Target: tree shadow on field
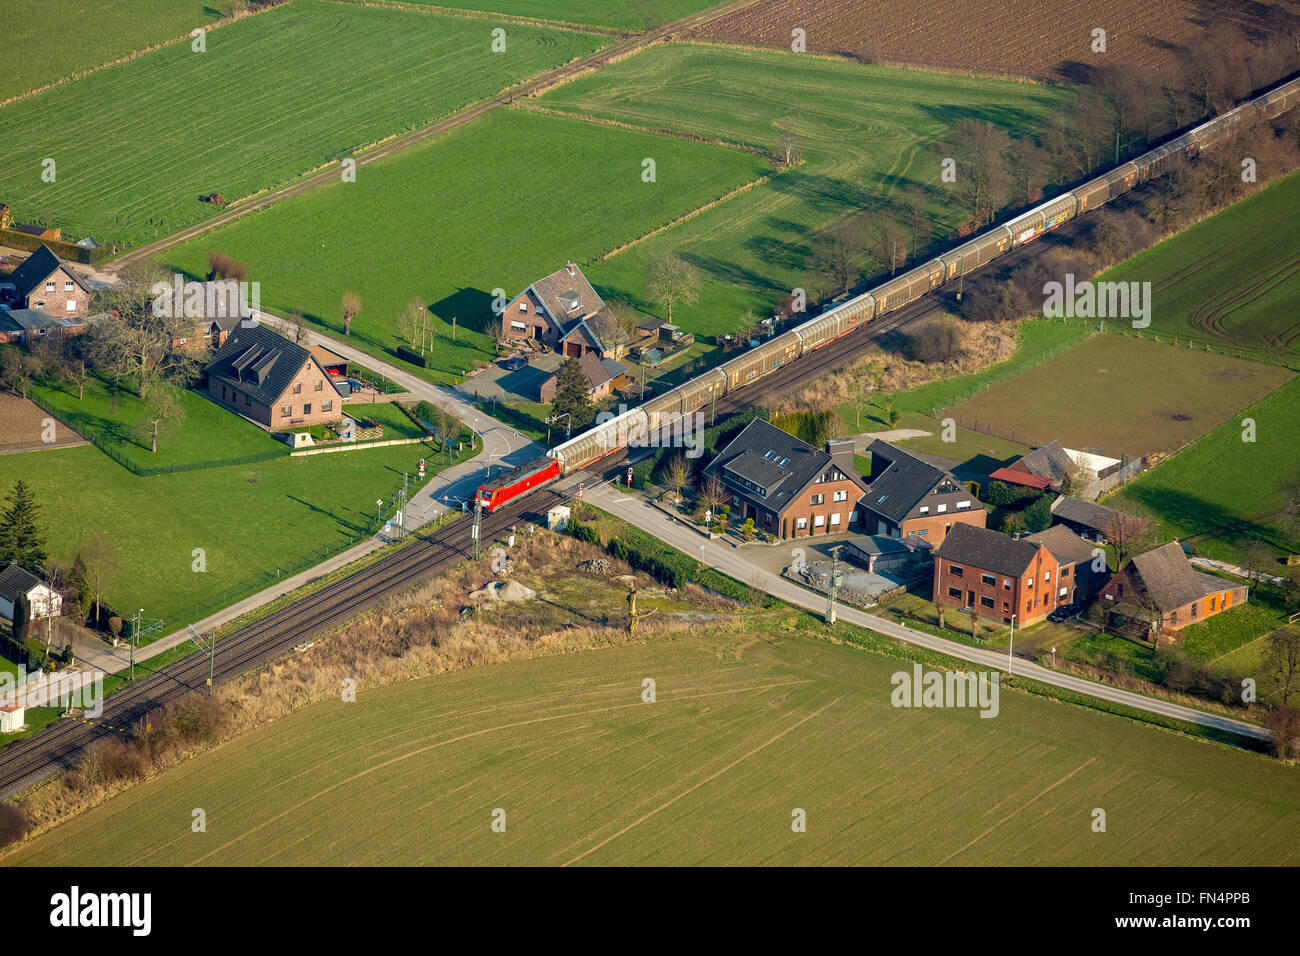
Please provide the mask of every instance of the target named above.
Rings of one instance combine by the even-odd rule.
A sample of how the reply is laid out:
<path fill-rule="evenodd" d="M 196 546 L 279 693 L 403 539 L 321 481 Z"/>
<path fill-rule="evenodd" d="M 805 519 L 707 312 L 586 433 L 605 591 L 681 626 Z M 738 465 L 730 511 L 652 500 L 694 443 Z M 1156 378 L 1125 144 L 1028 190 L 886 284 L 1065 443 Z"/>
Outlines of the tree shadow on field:
<path fill-rule="evenodd" d="M 777 292 L 785 292 L 784 287 L 773 281 L 770 277 L 762 275 L 737 263 L 726 261 L 715 257 L 683 252 L 681 258 L 699 271 L 713 278 L 729 284 L 760 291 Z"/>
<path fill-rule="evenodd" d="M 921 112 L 937 121 L 946 129 L 951 129 L 959 120 L 973 120 L 987 122 L 1002 128 L 1011 134 L 1023 137 L 1031 130 L 1037 129 L 1043 122 L 1042 117 L 1021 108 L 1002 105 L 972 106 L 958 106 L 923 104 L 918 106 Z M 1053 103 L 1043 96 L 1042 102 L 1049 110 Z"/>
<path fill-rule="evenodd" d="M 811 250 L 807 244 L 784 241 L 768 235 L 751 237 L 744 244 L 745 248 L 760 258 L 763 262 L 789 271 L 798 272 L 805 269 Z"/>
<path fill-rule="evenodd" d="M 870 204 L 875 197 L 859 184 L 836 177 L 819 174 L 801 173 L 797 175 L 773 177 L 768 183 L 769 188 L 801 199 L 819 212 L 833 214 L 858 210 Z"/>
<path fill-rule="evenodd" d="M 1243 550 L 1256 541 L 1260 541 L 1282 550 L 1292 550 L 1294 544 L 1280 528 L 1256 522 L 1247 516 L 1227 509 L 1190 493 L 1174 489 L 1137 484 L 1128 486 L 1123 495 L 1147 509 L 1159 519 L 1174 522 L 1192 531 L 1180 539 L 1186 543 L 1199 547 L 1210 541 L 1219 541 Z"/>
<path fill-rule="evenodd" d="M 364 533 L 371 530 L 370 521 L 363 517 L 363 524 L 354 519 L 345 517 L 337 512 L 315 505 L 295 495 L 285 495 L 290 500 L 302 505 L 312 512 L 329 518 L 337 522 L 350 532 Z"/>
<path fill-rule="evenodd" d="M 455 292 L 429 305 L 428 310 L 450 326 L 453 318 L 457 320 L 458 327 L 490 333 L 490 326 L 496 317 L 492 307 L 494 296 L 480 289 L 468 288 L 460 288 Z"/>

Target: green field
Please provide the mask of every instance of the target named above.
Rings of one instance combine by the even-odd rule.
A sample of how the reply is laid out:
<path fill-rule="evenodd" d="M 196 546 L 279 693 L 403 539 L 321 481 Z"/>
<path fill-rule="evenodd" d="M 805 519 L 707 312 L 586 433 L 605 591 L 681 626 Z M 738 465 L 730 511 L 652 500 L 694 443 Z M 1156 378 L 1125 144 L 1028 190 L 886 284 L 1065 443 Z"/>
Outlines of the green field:
<path fill-rule="evenodd" d="M 443 7 L 552 20 L 611 29 L 641 30 L 679 19 L 713 5 L 718 0 L 636 0 L 630 3 L 619 0 L 435 0 L 406 0 L 415 3 L 428 3 Z"/>
<path fill-rule="evenodd" d="M 139 469 L 147 469 L 279 453 L 288 455 L 288 447 L 254 424 L 222 408 L 202 395 L 192 391 L 181 392 L 185 418 L 177 427 L 164 430 L 160 436 L 157 453 L 153 453 L 145 419 L 149 408 L 128 389 L 117 389 L 97 378 L 87 383 L 84 398 L 78 399 L 78 387 L 66 381 L 34 385 L 30 394 L 71 428 L 86 437 L 96 436 L 100 443 Z"/>
<path fill-rule="evenodd" d="M 646 127 L 671 129 L 775 152 L 781 142 L 777 121 L 792 119 L 798 132 L 803 163 L 667 232 L 591 268 L 590 275 L 604 293 L 623 295 L 649 312 L 661 314 L 646 292 L 646 268 L 660 255 L 674 250 L 701 272 L 704 281 L 698 303 L 674 308 L 674 322 L 702 334 L 736 331 L 747 308 L 765 316 L 780 297 L 796 287 L 813 289 L 821 281 L 806 270 L 810 234 L 842 215 L 887 204 L 901 185 L 937 183 L 939 163 L 929 147 L 960 117 L 986 119 L 1023 134 L 1035 132 L 1050 113 L 1066 109 L 1073 95 L 1061 89 L 892 69 L 772 52 L 720 48 L 697 44 L 659 45 L 544 94 L 542 106 Z M 960 219 L 954 207 L 935 203 L 935 237 L 946 235 Z"/>
<path fill-rule="evenodd" d="M 1300 551 L 1300 531 L 1285 526 L 1277 512 L 1295 501 L 1288 500 L 1281 486 L 1300 475 L 1300 443 L 1296 439 L 1296 423 L 1300 418 L 1300 378 L 1295 378 L 1177 455 L 1133 481 L 1106 502 L 1122 508 L 1127 501 L 1147 508 L 1161 519 L 1166 533 L 1192 543 L 1205 555 L 1239 562 L 1251 542 L 1262 541 L 1279 553 Z M 1243 418 L 1255 419 L 1255 442 L 1243 441 Z"/>
<path fill-rule="evenodd" d="M 229 202 L 279 184 L 375 141 L 420 126 L 600 46 L 603 38 L 578 32 L 520 26 L 512 29 L 508 55 L 492 53 L 489 26 L 479 19 L 300 0 L 208 33 L 203 54 L 186 43 L 171 46 L 0 109 L 0 126 L 6 133 L 6 161 L 0 169 L 0 191 L 18 221 L 48 220 L 75 239 L 92 233 L 99 241 L 136 243 L 165 236 L 217 212 L 200 198 L 217 191 Z M 56 159 L 56 181 L 42 181 L 42 162 L 46 157 Z"/>
<path fill-rule="evenodd" d="M 428 443 L 291 458 L 286 456 L 251 465 L 214 468 L 148 478 L 137 477 L 92 446 L 0 456 L 0 488 L 6 492 L 20 478 L 29 483 L 42 507 L 51 558 L 70 562 L 80 541 L 98 529 L 110 535 L 121 567 L 105 599 L 119 609 L 144 607 L 147 616 L 166 619 L 169 631 L 201 616 L 192 613 L 196 605 L 228 595 L 229 603 L 274 582 L 276 569 L 296 568 L 374 530 L 377 498 L 388 499 L 401 486 L 403 470 L 414 476 L 419 458 L 427 458 L 431 475 L 447 464 Z M 206 573 L 195 573 L 192 567 L 195 547 L 206 552 Z M 211 457 L 222 454 L 214 434 Z M 467 446 L 459 460 L 475 454 Z M 385 415 L 401 415 L 396 408 Z"/>
<path fill-rule="evenodd" d="M 1300 216 L 1279 215 L 1279 211 L 1300 209 L 1300 173 L 1294 173 L 1125 262 L 1099 279 L 1152 282 L 1151 331 L 1200 342 L 1293 355 L 1300 353 Z"/>
<path fill-rule="evenodd" d="M 89 10 L 85 0 L 9 0 L 0 11 L 0 27 L 8 49 L 22 54 L 0 57 L 0 101 L 163 42 L 187 35 L 190 30 L 219 19 L 206 0 L 97 0 Z"/>
<path fill-rule="evenodd" d="M 953 415 L 961 424 L 990 423 L 1005 436 L 1036 446 L 1058 440 L 1067 447 L 1079 449 L 1095 448 L 1113 457 L 1171 452 L 1209 432 L 1221 422 L 1294 377 L 1291 372 L 1275 366 L 1123 336 L 1096 335 L 1069 350 L 1044 361 L 954 407 Z"/>
<path fill-rule="evenodd" d="M 479 667 L 424 680 L 361 689 L 356 704 L 315 704 L 185 763 L 7 854 L 6 865 L 185 865 L 852 864 L 899 865 L 1293 865 L 1300 860 L 1300 794 L 1293 766 L 1005 689 L 997 719 L 981 719 L 974 709 L 903 709 L 890 706 L 891 674 L 910 665 L 755 620 L 753 631 L 697 626 L 676 639 Z M 656 680 L 656 703 L 640 702 L 645 677 Z M 206 811 L 207 832 L 191 832 L 193 808 Z M 1106 810 L 1106 833 L 1091 832 L 1094 808 Z M 792 832 L 792 812 L 806 812 L 806 832 Z M 498 808 L 505 812 L 505 833 L 491 829 Z"/>
<path fill-rule="evenodd" d="M 349 288 L 361 294 L 364 308 L 353 323 L 352 338 L 375 354 L 395 348 L 396 317 L 413 296 L 430 304 L 437 336 L 426 377 L 447 384 L 493 356 L 491 338 L 475 330 L 491 319 L 494 288 L 510 296 L 571 260 L 578 263 L 668 222 L 761 173 L 765 164 L 751 153 L 514 110 L 496 112 L 363 170 L 356 183 L 325 185 L 166 252 L 165 264 L 192 273 L 204 268 L 206 250 L 219 247 L 246 262 L 260 282 L 263 306 L 277 311 L 301 308 L 311 321 L 340 332 L 339 297 Z M 642 181 L 642 159 L 656 159 L 656 182 Z M 459 318 L 456 343 L 451 341 L 451 320 Z"/>

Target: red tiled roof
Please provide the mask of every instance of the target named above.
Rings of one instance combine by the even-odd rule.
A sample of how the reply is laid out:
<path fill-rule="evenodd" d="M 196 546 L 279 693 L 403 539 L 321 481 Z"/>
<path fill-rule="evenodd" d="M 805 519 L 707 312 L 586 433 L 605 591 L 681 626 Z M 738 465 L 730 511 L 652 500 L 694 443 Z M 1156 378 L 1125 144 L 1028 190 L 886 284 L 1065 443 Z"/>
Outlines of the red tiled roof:
<path fill-rule="evenodd" d="M 990 473 L 989 478 L 1041 490 L 1047 489 L 1051 483 L 1051 479 L 1049 478 L 1007 468 L 1000 468 Z"/>

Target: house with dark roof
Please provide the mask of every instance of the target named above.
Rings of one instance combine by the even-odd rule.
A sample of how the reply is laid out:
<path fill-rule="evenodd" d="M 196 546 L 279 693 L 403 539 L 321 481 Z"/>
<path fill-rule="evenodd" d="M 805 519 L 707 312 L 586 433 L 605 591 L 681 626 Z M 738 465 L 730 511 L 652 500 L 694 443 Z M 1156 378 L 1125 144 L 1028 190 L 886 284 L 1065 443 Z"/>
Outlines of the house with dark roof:
<path fill-rule="evenodd" d="M 1122 525 L 1131 525 L 1140 531 L 1148 524 L 1145 520 L 1109 507 L 1075 497 L 1063 495 L 1054 500 L 1051 508 L 1053 524 L 1061 524 L 1087 540 L 1103 543 L 1107 540 L 1108 529 L 1112 530 Z"/>
<path fill-rule="evenodd" d="M 501 314 L 501 338 L 505 340 L 528 339 L 545 344 L 565 356 L 581 357 L 588 352 L 595 352 L 598 358 L 618 358 L 627 339 L 618 322 L 579 268 L 568 262 L 563 268 L 533 283 L 508 304 Z"/>
<path fill-rule="evenodd" d="M 1107 580 L 1108 570 L 1104 551 L 1075 534 L 1063 525 L 1053 525 L 1046 530 L 1026 535 L 1021 539 L 1045 546 L 1057 560 L 1059 568 L 1058 595 L 1061 604 L 1080 605 L 1088 603 Z"/>
<path fill-rule="evenodd" d="M 1141 624 L 1150 635 L 1157 636 L 1162 630 L 1175 630 L 1248 602 L 1248 587 L 1194 569 L 1177 540 L 1136 555 L 1102 588 L 1101 597 L 1109 623 L 1119 628 L 1131 623 Z"/>
<path fill-rule="evenodd" d="M 16 603 L 20 595 L 26 599 L 30 621 L 61 615 L 62 597 L 58 592 L 50 588 L 41 578 L 16 564 L 12 563 L 0 567 L 0 618 L 13 623 Z"/>
<path fill-rule="evenodd" d="M 593 351 L 584 353 L 579 360 L 579 365 L 589 385 L 589 398 L 594 402 L 609 396 L 615 389 L 623 387 L 627 379 L 627 369 L 611 358 L 602 359 Z M 557 391 L 559 374 L 556 372 L 542 382 L 539 390 L 541 403 L 553 403 Z"/>
<path fill-rule="evenodd" d="M 215 354 L 207 370 L 209 396 L 227 408 L 274 431 L 286 431 L 297 427 L 336 421 L 341 417 L 342 399 L 327 373 L 307 349 L 254 322 L 243 322 L 235 327 Z"/>
<path fill-rule="evenodd" d="M 42 245 L 23 262 L 9 277 L 8 282 L 14 286 L 12 307 L 22 309 L 41 309 L 53 316 L 80 318 L 88 315 L 91 293 L 84 280 L 46 246 Z"/>
<path fill-rule="evenodd" d="M 42 309 L 7 309 L 0 307 L 0 343 L 32 343 L 48 336 L 74 335 L 84 331 L 88 326 L 90 319 L 83 317 L 68 318 L 54 316 Z"/>
<path fill-rule="evenodd" d="M 853 441 L 828 441 L 824 451 L 815 448 L 761 419 L 753 419 L 704 470 L 705 478 L 718 478 L 729 496 L 731 526 L 737 527 L 752 517 L 756 528 L 783 539 L 844 532 L 859 523 L 857 504 L 866 486 L 853 466 Z"/>
<path fill-rule="evenodd" d="M 1061 583 L 1060 562 L 1045 543 L 1016 538 L 979 526 L 957 522 L 935 552 L 933 599 L 935 603 L 977 612 L 982 617 L 997 619 L 1006 624 L 1028 625 L 1043 619 L 1058 606 L 1068 603 L 1068 586 Z"/>
<path fill-rule="evenodd" d="M 864 532 L 897 537 L 913 534 L 925 537 L 937 547 L 957 522 L 984 528 L 987 514 L 982 501 L 950 473 L 904 450 L 876 439 L 867 448 L 872 462 L 867 491 L 860 502 L 865 515 Z"/>

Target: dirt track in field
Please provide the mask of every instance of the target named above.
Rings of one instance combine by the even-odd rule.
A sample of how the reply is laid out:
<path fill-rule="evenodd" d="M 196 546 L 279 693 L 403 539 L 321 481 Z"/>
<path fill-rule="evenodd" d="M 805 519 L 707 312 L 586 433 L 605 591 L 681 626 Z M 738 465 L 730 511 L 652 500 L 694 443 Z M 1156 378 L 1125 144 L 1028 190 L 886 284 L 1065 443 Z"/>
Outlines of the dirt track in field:
<path fill-rule="evenodd" d="M 1080 67 L 1119 62 L 1131 64 L 1158 78 L 1175 65 L 1172 47 L 1184 44 L 1208 26 L 1229 22 L 1249 30 L 1257 26 L 1261 5 L 1234 0 L 963 0 L 909 0 L 905 3 L 868 0 L 761 0 L 754 4 L 696 28 L 691 35 L 702 39 L 791 48 L 793 29 L 804 29 L 808 52 L 852 56 L 962 70 L 1060 80 L 1079 78 Z M 1092 49 L 1094 28 L 1106 30 L 1106 53 L 1095 53 Z"/>
<path fill-rule="evenodd" d="M 30 401 L 15 394 L 0 393 L 0 454 L 23 451 L 66 447 L 87 443 L 83 437 Z M 54 421 L 54 442 L 43 441 L 50 420 Z"/>

